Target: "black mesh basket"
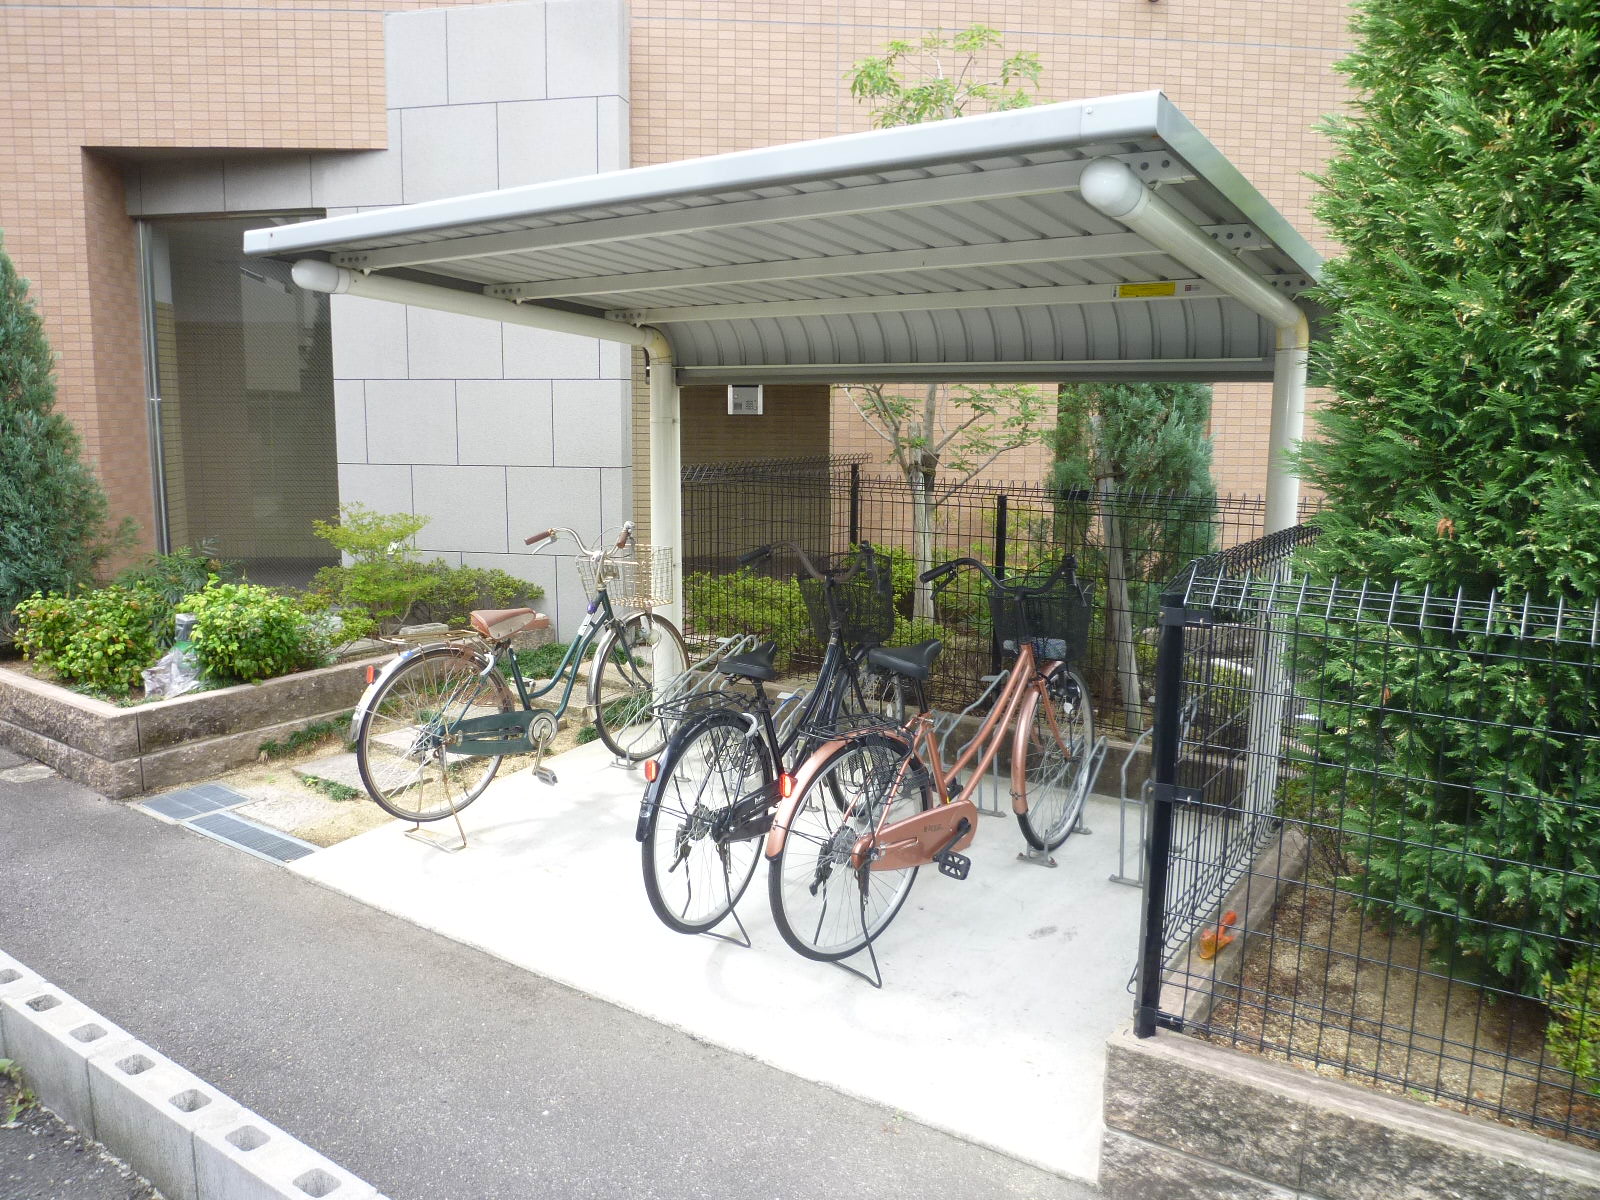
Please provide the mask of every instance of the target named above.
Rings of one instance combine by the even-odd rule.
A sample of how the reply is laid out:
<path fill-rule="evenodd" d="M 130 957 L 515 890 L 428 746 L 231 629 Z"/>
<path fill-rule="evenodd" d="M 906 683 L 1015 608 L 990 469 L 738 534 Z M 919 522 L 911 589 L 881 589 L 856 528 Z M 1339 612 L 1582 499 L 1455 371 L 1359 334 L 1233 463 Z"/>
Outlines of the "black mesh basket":
<path fill-rule="evenodd" d="M 887 562 L 876 558 L 845 583 L 825 584 L 809 577 L 800 579 L 800 589 L 817 639 L 826 642 L 830 636 L 831 626 L 829 606 L 830 595 L 842 621 L 841 635 L 844 641 L 854 645 L 874 645 L 886 643 L 892 636 L 894 625 L 892 583 Z"/>
<path fill-rule="evenodd" d="M 1069 576 L 1059 580 L 1045 592 L 1021 595 L 1006 588 L 992 588 L 990 605 L 997 638 L 1005 652 L 1016 653 L 1025 642 L 1031 643 L 1037 659 L 1074 663 L 1086 656 L 1092 605 L 1092 587 Z M 1007 579 L 1011 586 L 1028 587 L 1031 582 L 1023 578 Z M 1043 579 L 1035 579 L 1031 585 L 1037 586 Z"/>

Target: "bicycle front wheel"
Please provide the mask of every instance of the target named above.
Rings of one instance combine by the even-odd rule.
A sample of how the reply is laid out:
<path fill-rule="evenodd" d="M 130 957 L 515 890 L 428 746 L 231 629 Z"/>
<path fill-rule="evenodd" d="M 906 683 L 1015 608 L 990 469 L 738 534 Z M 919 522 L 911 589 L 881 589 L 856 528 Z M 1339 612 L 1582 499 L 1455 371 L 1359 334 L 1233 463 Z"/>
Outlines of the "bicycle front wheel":
<path fill-rule="evenodd" d="M 1024 702 L 1018 718 L 1014 756 L 1014 788 L 1022 799 L 1023 809 L 1016 814 L 1024 838 L 1034 850 L 1052 851 L 1063 843 L 1079 821 L 1091 782 L 1087 777 L 1095 746 L 1093 719 L 1088 689 L 1081 675 L 1068 667 L 1060 667 L 1041 689 L 1035 688 Z"/>
<path fill-rule="evenodd" d="M 482 793 L 497 771 L 502 757 L 464 755 L 451 751 L 454 724 L 463 719 L 510 712 L 514 706 L 510 690 L 497 668 L 483 675 L 479 659 L 457 649 L 443 647 L 418 653 L 384 683 L 361 718 L 355 740 L 359 774 L 369 794 L 385 811 L 402 820 L 421 822 L 438 820 L 462 810 Z"/>
<path fill-rule="evenodd" d="M 732 842 L 724 836 L 744 799 L 759 796 L 764 810 L 775 777 L 765 743 L 748 737 L 749 725 L 733 712 L 716 712 L 685 728 L 669 749 L 657 785 L 658 809 L 641 846 L 645 890 L 656 915 L 672 930 L 691 934 L 709 931 L 731 912 L 748 886 L 760 855 L 761 839 L 755 836 Z"/>
<path fill-rule="evenodd" d="M 618 757 L 635 762 L 658 755 L 666 743 L 665 725 L 650 712 L 657 699 L 689 663 L 681 634 L 670 620 L 646 611 L 628 615 L 609 631 L 594 661 L 590 692 L 596 730 L 602 743 Z"/>
<path fill-rule="evenodd" d="M 873 871 L 869 862 L 856 860 L 857 844 L 883 826 L 930 809 L 932 800 L 927 774 L 903 741 L 870 733 L 828 753 L 800 800 L 780 853 L 769 861 L 769 897 L 776 926 L 789 946 L 806 958 L 832 962 L 858 952 L 885 930 L 906 901 L 918 867 Z"/>

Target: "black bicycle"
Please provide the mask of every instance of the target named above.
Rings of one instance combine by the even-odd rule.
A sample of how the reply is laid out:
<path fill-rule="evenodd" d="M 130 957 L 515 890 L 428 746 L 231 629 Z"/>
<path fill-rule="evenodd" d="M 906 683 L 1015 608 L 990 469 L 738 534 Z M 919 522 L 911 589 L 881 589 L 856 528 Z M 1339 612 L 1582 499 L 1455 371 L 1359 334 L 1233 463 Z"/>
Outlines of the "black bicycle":
<path fill-rule="evenodd" d="M 718 662 L 715 667 L 727 680 L 751 683 L 750 691 L 718 688 L 658 706 L 657 713 L 674 730 L 660 759 L 645 763 L 647 782 L 637 825 L 646 893 L 656 914 L 670 929 L 689 934 L 707 933 L 733 912 L 762 857 L 760 839 L 769 829 L 788 765 L 805 760 L 820 743 L 821 730 L 876 709 L 879 685 L 863 668 L 866 651 L 892 635 L 894 611 L 889 565 L 865 545 L 847 553 L 832 567 L 818 564 L 798 546 L 785 542 L 760 547 L 741 557 L 741 566 L 767 559 L 778 549 L 792 550 L 802 570 L 801 589 L 816 636 L 827 646 L 815 685 L 781 729 L 764 686 L 778 679 L 773 642 Z"/>

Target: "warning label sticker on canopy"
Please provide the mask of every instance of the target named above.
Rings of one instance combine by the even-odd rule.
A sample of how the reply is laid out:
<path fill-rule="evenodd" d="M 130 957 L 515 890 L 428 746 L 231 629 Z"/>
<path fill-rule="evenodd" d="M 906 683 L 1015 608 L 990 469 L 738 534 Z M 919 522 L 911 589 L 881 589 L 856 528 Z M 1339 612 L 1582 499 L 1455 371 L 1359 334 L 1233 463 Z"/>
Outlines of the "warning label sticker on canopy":
<path fill-rule="evenodd" d="M 1116 294 L 1118 298 L 1140 298 L 1169 297 L 1175 295 L 1177 286 L 1174 281 L 1134 283 L 1118 285 Z"/>

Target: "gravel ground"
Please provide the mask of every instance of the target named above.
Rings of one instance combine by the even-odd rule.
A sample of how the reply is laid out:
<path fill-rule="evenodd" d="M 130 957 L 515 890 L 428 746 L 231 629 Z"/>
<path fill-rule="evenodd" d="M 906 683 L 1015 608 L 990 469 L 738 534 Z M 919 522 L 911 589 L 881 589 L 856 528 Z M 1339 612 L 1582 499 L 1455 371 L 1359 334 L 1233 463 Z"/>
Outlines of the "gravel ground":
<path fill-rule="evenodd" d="M 161 1194 L 97 1143 L 86 1139 L 47 1110 L 34 1104 L 11 1125 L 0 1124 L 0 1200 L 161 1200 Z M 16 1088 L 0 1082 L 0 1118 L 10 1112 Z"/>

